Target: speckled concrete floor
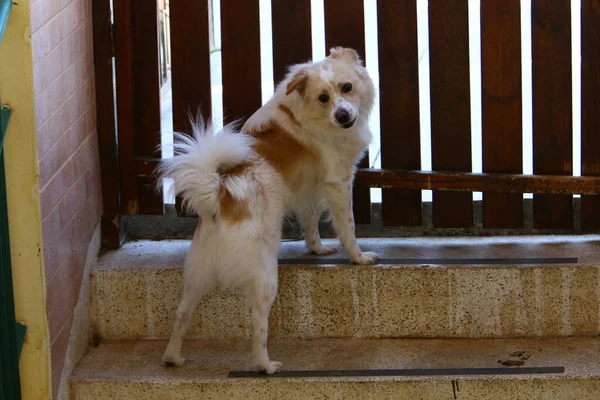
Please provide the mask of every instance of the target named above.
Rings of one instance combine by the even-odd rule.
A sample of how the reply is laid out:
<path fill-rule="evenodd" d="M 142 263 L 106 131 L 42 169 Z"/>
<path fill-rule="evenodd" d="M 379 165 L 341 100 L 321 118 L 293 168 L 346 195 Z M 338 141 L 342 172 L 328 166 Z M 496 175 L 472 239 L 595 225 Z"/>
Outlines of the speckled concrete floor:
<path fill-rule="evenodd" d="M 81 362 L 71 381 L 73 399 L 259 399 L 313 399 L 529 400 L 533 399 L 592 400 L 600 399 L 600 339 L 597 335 L 600 273 L 600 237 L 590 236 L 549 236 L 474 238 L 424 238 L 360 240 L 363 249 L 377 252 L 383 259 L 413 259 L 406 263 L 367 267 L 330 266 L 345 257 L 343 251 L 329 257 L 309 256 L 302 242 L 284 242 L 279 258 L 291 265 L 280 268 L 280 294 L 271 317 L 270 357 L 284 362 L 284 370 L 331 369 L 390 369 L 502 367 L 498 362 L 517 350 L 531 353 L 524 366 L 565 366 L 564 375 L 517 375 L 320 378 L 226 378 L 229 371 L 251 369 L 250 345 L 247 333 L 248 317 L 242 294 L 217 293 L 197 312 L 208 320 L 194 320 L 188 336 L 220 339 L 187 340 L 182 351 L 188 362 L 183 368 L 166 368 L 159 363 L 166 342 L 147 340 L 107 341 L 91 351 Z M 190 242 L 185 240 L 128 242 L 120 251 L 104 254 L 92 272 L 93 302 L 105 338 L 148 338 L 168 336 L 181 285 L 181 267 Z M 477 265 L 477 259 L 556 258 L 576 258 L 550 265 L 538 264 Z M 461 337 L 520 336 L 568 336 L 554 339 L 409 339 L 405 337 Z M 312 299 L 311 325 L 295 319 L 292 310 L 303 310 L 306 295 Z M 443 259 L 472 259 L 464 265 L 443 265 Z M 439 259 L 440 263 L 430 267 L 422 259 Z M 323 261 L 307 266 L 307 259 Z M 377 339 L 381 337 L 404 337 L 404 339 Z M 574 334 L 591 336 L 571 339 Z"/>
<path fill-rule="evenodd" d="M 600 337 L 588 338 L 538 339 L 316 339 L 309 340 L 289 339 L 271 339 L 269 343 L 270 357 L 283 362 L 285 370 L 302 370 L 405 369 L 456 368 L 485 368 L 502 367 L 497 361 L 510 359 L 509 354 L 519 351 L 531 353 L 523 367 L 565 366 L 565 373 L 553 377 L 583 377 L 600 375 Z M 179 368 L 164 367 L 160 362 L 167 341 L 122 341 L 105 343 L 92 350 L 80 365 L 74 379 L 80 381 L 91 379 L 130 379 L 134 380 L 165 379 L 185 380 L 226 379 L 229 371 L 252 369 L 250 340 L 234 339 L 230 340 L 193 340 L 185 342 L 182 351 L 187 364 Z M 397 379 L 417 379 L 413 377 L 398 377 Z"/>
<path fill-rule="evenodd" d="M 542 236 L 462 237 L 446 238 L 442 237 L 420 238 L 392 238 L 358 239 L 363 251 L 374 251 L 382 258 L 392 258 L 415 259 L 411 264 L 420 264 L 418 259 L 439 259 L 442 264 L 444 259 L 468 258 L 472 259 L 491 258 L 577 258 L 579 264 L 600 265 L 600 235 L 584 235 L 580 236 Z M 141 267 L 156 268 L 180 267 L 189 246 L 190 240 L 166 240 L 158 241 L 140 240 L 126 243 L 120 250 L 105 254 L 98 263 L 98 268 L 128 269 Z M 316 259 L 323 260 L 322 264 L 329 264 L 327 260 L 347 258 L 336 240 L 324 240 L 325 243 L 332 244 L 339 249 L 338 253 L 327 256 L 309 255 L 303 241 L 285 241 L 280 252 L 280 259 L 290 261 L 296 259 Z M 301 260 L 296 264 L 302 264 Z"/>
<path fill-rule="evenodd" d="M 166 343 L 162 341 L 121 342 L 102 344 L 87 355 L 72 378 L 72 386 L 77 399 L 88 399 L 103 393 L 103 398 L 165 398 L 221 398 L 243 396 L 249 398 L 353 398 L 374 398 L 439 399 L 595 399 L 600 398 L 600 357 L 600 338 L 572 338 L 568 339 L 522 339 L 466 340 L 432 339 L 428 340 L 364 339 L 271 340 L 269 345 L 271 357 L 284 362 L 284 369 L 293 370 L 336 369 L 389 369 L 502 367 L 497 361 L 512 358 L 508 355 L 519 350 L 529 352 L 530 356 L 523 366 L 564 366 L 566 373 L 547 375 L 506 375 L 414 377 L 258 378 L 227 378 L 228 371 L 252 369 L 248 340 L 186 341 L 183 351 L 188 363 L 180 368 L 169 368 L 161 365 L 160 359 Z"/>
<path fill-rule="evenodd" d="M 271 313 L 270 336 L 277 337 L 319 338 L 325 337 L 544 337 L 594 335 L 600 333 L 600 245 L 595 237 L 556 237 L 483 238 L 372 239 L 360 241 L 364 249 L 375 251 L 387 260 L 400 257 L 410 260 L 375 266 L 336 266 L 337 260 L 326 257 L 309 256 L 302 242 L 285 242 L 281 254 L 282 261 L 296 263 L 280 267 L 278 296 Z M 105 338 L 122 340 L 135 339 L 167 339 L 182 289 L 181 267 L 190 242 L 181 240 L 166 241 L 142 241 L 127 243 L 122 250 L 104 255 L 92 272 L 93 313 L 97 331 Z M 203 299 L 193 318 L 187 337 L 191 339 L 244 338 L 249 336 L 250 311 L 243 292 L 238 291 L 218 291 Z M 482 258 L 493 259 L 572 257 L 578 262 L 517 264 L 506 261 L 500 264 L 478 264 Z M 443 264 L 455 258 L 468 258 L 468 263 Z M 442 260 L 433 266 L 424 258 Z M 319 262 L 309 266 L 307 260 Z M 342 251 L 333 257 L 344 257 Z"/>

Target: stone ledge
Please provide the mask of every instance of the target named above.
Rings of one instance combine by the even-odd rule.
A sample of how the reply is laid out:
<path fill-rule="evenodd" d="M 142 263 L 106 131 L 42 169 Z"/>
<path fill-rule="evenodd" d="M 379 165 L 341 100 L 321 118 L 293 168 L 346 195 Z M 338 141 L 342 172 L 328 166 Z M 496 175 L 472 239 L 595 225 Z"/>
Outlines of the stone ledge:
<path fill-rule="evenodd" d="M 412 258 L 554 257 L 577 256 L 580 262 L 575 264 L 527 265 L 418 265 L 334 266 L 323 257 L 323 265 L 288 265 L 280 267 L 279 292 L 270 317 L 270 337 L 318 338 L 323 337 L 550 337 L 600 334 L 600 268 L 598 243 L 588 240 L 563 241 L 559 238 L 535 239 L 520 238 L 518 243 L 489 239 L 411 239 L 392 242 L 372 240 L 362 243 L 364 248 L 374 250 L 386 257 L 401 255 Z M 168 339 L 182 287 L 180 266 L 189 243 L 185 241 L 146 242 L 130 242 L 124 249 L 104 256 L 92 273 L 92 310 L 96 332 L 106 339 Z M 194 317 L 186 338 L 244 338 L 250 335 L 250 313 L 242 291 L 221 291 L 203 300 Z M 301 243 L 287 243 L 281 256 L 288 260 L 305 254 Z"/>
<path fill-rule="evenodd" d="M 529 399 L 594 400 L 600 397 L 600 363 L 597 355 L 600 350 L 600 338 L 565 338 L 561 339 L 423 339 L 416 340 L 386 339 L 318 339 L 314 340 L 276 339 L 270 341 L 270 353 L 273 358 L 284 362 L 284 370 L 308 370 L 474 368 L 502 367 L 497 361 L 512 358 L 508 355 L 516 351 L 530 353 L 524 367 L 562 366 L 566 371 L 562 374 L 419 376 L 307 378 L 227 378 L 228 371 L 252 369 L 249 340 L 209 340 L 185 341 L 182 354 L 188 359 L 186 365 L 175 369 L 162 366 L 160 359 L 167 342 L 159 341 L 119 342 L 102 344 L 93 350 L 83 359 L 71 380 L 73 399 L 146 399 L 253 399 L 276 398 L 297 399 L 320 398 L 343 399 L 371 399 L 394 398 L 398 399 L 451 400 L 458 398 L 465 400 Z"/>

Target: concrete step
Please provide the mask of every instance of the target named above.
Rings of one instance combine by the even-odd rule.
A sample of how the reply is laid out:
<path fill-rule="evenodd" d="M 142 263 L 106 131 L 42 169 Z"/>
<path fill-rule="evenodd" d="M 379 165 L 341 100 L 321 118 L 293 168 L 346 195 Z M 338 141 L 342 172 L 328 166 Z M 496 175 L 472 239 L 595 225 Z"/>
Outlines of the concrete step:
<path fill-rule="evenodd" d="M 283 374 L 301 370 L 305 377 L 263 376 L 236 378 L 227 377 L 230 371 L 251 371 L 250 342 L 244 339 L 186 341 L 182 352 L 188 363 L 180 368 L 163 367 L 160 361 L 166 341 L 125 341 L 101 344 L 86 355 L 71 378 L 71 398 L 75 400 L 100 399 L 221 399 L 350 399 L 493 400 L 505 399 L 518 400 L 548 399 L 575 400 L 597 400 L 600 396 L 600 338 L 525 339 L 306 339 L 276 338 L 269 343 L 271 357 L 284 363 Z M 545 373 L 542 369 L 533 374 L 517 368 L 564 367 L 564 372 Z M 517 367 L 502 366 L 499 361 L 523 359 L 524 365 Z M 475 375 L 479 368 L 495 368 L 495 374 Z M 337 376 L 314 377 L 315 371 L 334 371 Z M 363 375 L 350 377 L 349 370 L 361 371 Z"/>
<path fill-rule="evenodd" d="M 360 241 L 363 249 L 377 252 L 388 264 L 372 266 L 338 265 L 343 254 L 320 258 L 308 256 L 302 242 L 284 243 L 279 274 L 279 293 L 270 317 L 270 337 L 318 338 L 323 337 L 452 337 L 471 338 L 494 337 L 552 337 L 600 334 L 600 247 L 596 236 L 558 237 L 443 238 L 373 239 Z M 105 339 L 168 339 L 182 286 L 181 267 L 189 241 L 132 241 L 118 251 L 103 255 L 92 273 L 92 313 L 96 332 Z M 223 291 L 206 298 L 199 307 L 186 337 L 190 339 L 231 338 L 246 338 L 250 336 L 250 313 L 242 291 Z"/>

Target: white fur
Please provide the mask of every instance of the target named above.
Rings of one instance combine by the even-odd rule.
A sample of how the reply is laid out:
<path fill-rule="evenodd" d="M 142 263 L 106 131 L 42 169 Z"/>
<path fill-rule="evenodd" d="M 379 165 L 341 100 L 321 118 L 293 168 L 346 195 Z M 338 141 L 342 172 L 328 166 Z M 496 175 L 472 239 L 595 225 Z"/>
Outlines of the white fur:
<path fill-rule="evenodd" d="M 174 149 L 176 157 L 166 160 L 159 166 L 158 171 L 163 178 L 161 182 L 167 178 L 174 179 L 173 192 L 177 195 L 182 195 L 184 208 L 191 213 L 196 212 L 201 217 L 211 217 L 219 211 L 218 190 L 221 183 L 219 172 L 221 168 L 238 165 L 246 159 L 250 151 L 251 138 L 246 135 L 240 135 L 235 133 L 235 124 L 228 124 L 216 135 L 212 124 L 205 125 L 199 120 L 193 123 L 193 137 L 178 133 L 174 134 Z M 245 195 L 246 189 L 245 181 L 237 179 L 224 182 L 236 198 L 241 198 Z"/>
<path fill-rule="evenodd" d="M 270 374 L 279 371 L 281 363 L 269 360 L 267 349 L 268 316 L 277 292 L 277 257 L 280 245 L 282 220 L 287 213 L 296 213 L 302 221 L 307 247 L 316 254 L 328 254 L 336 250 L 322 245 L 318 230 L 319 219 L 324 210 L 329 209 L 332 222 L 341 243 L 352 261 L 361 264 L 374 263 L 378 257 L 374 254 L 362 252 L 355 238 L 352 210 L 352 186 L 355 167 L 372 139 L 367 122 L 374 100 L 373 83 L 353 50 L 337 48 L 331 50 L 331 56 L 323 61 L 292 66 L 288 75 L 278 87 L 272 99 L 255 113 L 237 134 L 230 125 L 217 135 L 201 124 L 195 124 L 194 138 L 178 137 L 177 155 L 163 164 L 160 170 L 162 178 L 174 178 L 175 193 L 182 194 L 186 206 L 200 215 L 200 221 L 185 262 L 184 289 L 170 340 L 162 360 L 169 365 L 182 365 L 184 361 L 180 354 L 183 337 L 193 313 L 202 297 L 218 286 L 245 288 L 252 310 L 252 349 L 256 366 Z M 253 150 L 253 139 L 245 133 L 258 130 L 273 121 L 316 155 L 315 160 L 301 164 L 285 179 L 277 169 Z M 225 189 L 233 198 L 248 203 L 249 217 L 234 223 L 220 217 L 220 193 Z M 335 120 L 335 110 L 342 106 L 356 122 L 346 130 Z M 296 76 L 307 76 L 303 90 L 287 91 L 288 85 Z M 249 166 L 239 175 L 228 175 L 227 170 L 241 163 Z M 353 92 L 342 93 L 340 87 L 343 82 L 353 82 Z M 330 100 L 324 105 L 317 100 L 320 93 L 328 93 Z"/>

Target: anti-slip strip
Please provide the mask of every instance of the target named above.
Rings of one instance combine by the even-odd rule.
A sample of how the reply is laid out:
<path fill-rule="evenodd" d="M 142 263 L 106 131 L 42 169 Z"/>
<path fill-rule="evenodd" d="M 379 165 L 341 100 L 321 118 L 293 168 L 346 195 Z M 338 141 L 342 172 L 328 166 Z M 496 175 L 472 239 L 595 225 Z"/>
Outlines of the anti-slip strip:
<path fill-rule="evenodd" d="M 383 258 L 378 260 L 376 264 L 383 265 L 421 265 L 425 264 L 432 265 L 517 265 L 521 264 L 525 265 L 540 264 L 578 264 L 578 257 L 568 257 L 566 258 Z M 309 265 L 328 264 L 345 265 L 350 264 L 349 259 L 337 258 L 291 258 L 278 260 L 280 265 Z"/>
<path fill-rule="evenodd" d="M 311 370 L 289 371 L 282 371 L 272 375 L 269 375 L 261 371 L 230 371 L 228 377 L 231 378 L 254 378 L 258 377 L 281 378 L 322 377 L 382 377 L 405 376 L 430 376 L 483 375 L 512 375 L 535 374 L 561 374 L 565 372 L 564 367 L 527 367 L 505 368 L 494 367 L 496 368 L 460 368 L 438 369 L 391 369 L 369 370 Z"/>

